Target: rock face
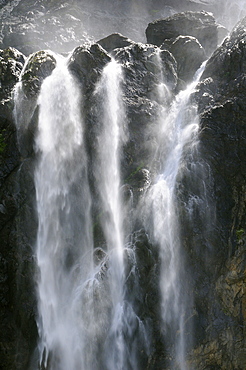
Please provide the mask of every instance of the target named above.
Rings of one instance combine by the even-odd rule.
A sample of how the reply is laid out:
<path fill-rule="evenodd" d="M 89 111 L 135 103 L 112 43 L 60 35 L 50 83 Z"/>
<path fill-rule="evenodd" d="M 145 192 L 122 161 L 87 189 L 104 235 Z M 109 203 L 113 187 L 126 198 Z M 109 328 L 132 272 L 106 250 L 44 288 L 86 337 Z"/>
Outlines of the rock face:
<path fill-rule="evenodd" d="M 1 365 L 2 369 L 28 369 L 31 359 L 30 355 L 36 346 L 37 333 L 36 322 L 36 299 L 35 284 L 32 277 L 36 275 L 36 269 L 33 249 L 35 245 L 37 225 L 35 206 L 35 189 L 33 179 L 33 164 L 35 160 L 33 148 L 37 114 L 36 101 L 41 83 L 52 71 L 55 59 L 48 52 L 39 52 L 31 56 L 22 77 L 23 95 L 18 97 L 22 99 L 24 112 L 22 112 L 20 122 L 26 125 L 27 134 L 23 135 L 24 130 L 16 130 L 14 115 L 14 86 L 18 81 L 26 59 L 24 55 L 15 49 L 9 48 L 0 51 L 1 85 L 0 120 L 0 161 L 1 165 L 0 178 L 1 189 L 0 194 L 0 251 L 1 275 L 0 279 L 1 285 L 0 290 L 1 344 L 0 349 Z"/>
<path fill-rule="evenodd" d="M 200 129 L 198 150 L 189 156 L 182 172 L 178 174 L 177 189 L 182 242 L 190 271 L 189 294 L 194 299 L 192 316 L 194 332 L 194 344 L 189 356 L 188 368 L 199 370 L 211 369 L 242 370 L 246 368 L 245 345 L 245 330 L 246 310 L 245 291 L 246 203 L 245 193 L 246 133 L 245 79 L 246 59 L 246 18 L 233 31 L 231 35 L 211 56 L 192 100 L 197 104 L 200 120 Z M 122 190 L 125 203 L 130 200 L 135 207 L 158 171 L 150 160 L 158 147 L 152 136 L 163 99 L 157 91 L 161 78 L 165 81 L 168 92 L 165 96 L 167 107 L 175 95 L 179 77 L 186 81 L 191 79 L 188 66 L 192 66 L 192 71 L 197 68 L 193 53 L 198 56 L 199 64 L 204 58 L 204 47 L 208 53 L 212 50 L 206 39 L 212 31 L 216 34 L 217 26 L 212 16 L 206 13 L 185 13 L 172 18 L 164 34 L 164 20 L 148 26 L 148 37 L 154 37 L 159 46 L 165 39 L 165 49 L 161 50 L 156 45 L 136 43 L 118 34 L 111 35 L 94 44 L 78 46 L 69 56 L 68 66 L 78 82 L 83 94 L 81 106 L 85 123 L 85 142 L 90 171 L 89 178 L 93 200 L 92 210 L 95 246 L 94 259 L 99 268 L 98 273 L 102 282 L 100 294 L 107 290 L 107 255 L 103 248 L 105 242 L 100 223 L 100 206 L 93 171 L 97 135 L 99 128 L 96 96 L 94 92 L 104 67 L 114 57 L 122 66 L 124 77 L 122 86 L 129 136 L 122 149 L 121 173 L 123 185 Z M 38 114 L 37 97 L 43 80 L 52 73 L 56 63 L 52 52 L 39 51 L 31 56 L 22 75 L 22 103 L 25 108 L 20 121 L 25 127 L 25 136 L 20 129 L 17 136 L 13 114 L 13 87 L 18 80 L 25 61 L 24 55 L 12 48 L 0 51 L 1 86 L 0 119 L 0 157 L 1 165 L 0 180 L 1 184 L 0 195 L 0 326 L 1 368 L 7 370 L 21 370 L 32 369 L 32 358 L 37 340 L 35 287 L 33 278 L 37 273 L 33 256 L 36 237 L 37 225 L 33 171 L 36 155 L 33 149 Z M 151 243 L 142 224 L 136 222 L 124 256 L 127 276 L 126 295 L 129 302 L 133 303 L 137 316 L 151 328 L 151 344 L 147 350 L 142 337 L 130 338 L 128 351 L 134 346 L 140 369 L 159 369 L 168 368 L 173 349 L 164 343 L 160 322 L 160 294 L 159 290 L 160 258 L 157 247 Z M 213 35 L 212 45 L 218 44 Z M 182 33 L 190 28 L 188 36 Z M 185 332 L 187 339 L 191 333 Z M 176 24 L 183 25 L 181 30 Z M 183 49 L 186 53 L 183 61 Z"/>
<path fill-rule="evenodd" d="M 218 41 L 218 27 L 212 14 L 205 12 L 187 12 L 176 14 L 165 19 L 155 21 L 149 24 L 146 31 L 147 42 L 160 46 L 166 39 L 172 39 L 177 37 L 181 35 L 186 36 L 192 36 L 196 38 L 204 48 L 207 54 L 210 55 L 213 50 L 217 47 Z"/>
<path fill-rule="evenodd" d="M 23 91 L 27 98 L 31 98 L 39 93 L 41 85 L 43 81 L 52 71 L 56 65 L 56 61 L 53 55 L 48 52 L 44 51 L 40 51 L 32 54 L 28 61 L 28 63 L 23 74 L 21 78 L 23 89 Z"/>
<path fill-rule="evenodd" d="M 194 227 L 199 229 L 199 222 L 207 216 L 207 229 L 200 233 L 200 237 L 192 236 L 187 230 L 183 230 L 184 241 L 189 249 L 190 258 L 197 261 L 193 268 L 196 281 L 195 286 L 199 293 L 195 297 L 197 316 L 196 344 L 193 354 L 193 362 L 196 369 L 216 368 L 221 369 L 242 369 L 246 367 L 245 336 L 245 263 L 244 259 L 246 246 L 245 231 L 245 174 L 246 146 L 245 139 L 246 135 L 245 106 L 245 45 L 246 35 L 245 30 L 246 18 L 239 25 L 235 27 L 231 35 L 214 53 L 209 60 L 194 97 L 198 104 L 201 128 L 200 137 L 200 151 L 205 170 L 205 175 L 200 172 L 198 176 L 209 179 L 207 189 L 210 193 L 210 214 L 206 216 L 199 213 L 199 206 L 195 207 L 196 220 Z M 199 195 L 202 200 L 201 189 L 193 187 L 194 193 L 190 197 Z M 192 182 L 200 183 L 192 178 Z M 199 301 L 203 297 L 203 305 Z"/>
<path fill-rule="evenodd" d="M 0 161 L 1 165 L 0 180 L 1 187 L 0 194 L 0 269 L 1 273 L 0 280 L 0 293 L 1 343 L 0 347 L 1 367 L 5 369 L 21 369 L 26 368 L 30 358 L 30 353 L 34 347 L 37 334 L 35 318 L 36 305 L 34 291 L 34 285 L 30 278 L 34 271 L 33 256 L 32 249 L 35 236 L 36 223 L 33 211 L 33 201 L 34 191 L 32 175 L 32 166 L 30 160 L 21 158 L 17 141 L 16 129 L 12 114 L 13 106 L 11 95 L 12 90 L 19 77 L 24 64 L 25 58 L 22 54 L 13 48 L 1 50 L 1 80 L 2 84 L 0 110 Z"/>

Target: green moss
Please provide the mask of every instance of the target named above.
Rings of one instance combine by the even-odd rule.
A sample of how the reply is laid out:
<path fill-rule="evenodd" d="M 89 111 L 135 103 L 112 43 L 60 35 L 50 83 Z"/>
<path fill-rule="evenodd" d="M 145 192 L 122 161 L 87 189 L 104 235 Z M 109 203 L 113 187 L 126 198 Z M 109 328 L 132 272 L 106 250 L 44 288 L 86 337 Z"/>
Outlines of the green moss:
<path fill-rule="evenodd" d="M 238 229 L 240 230 L 236 230 L 236 236 L 238 241 L 240 241 L 242 239 L 243 235 L 245 232 L 245 230 L 243 229 Z"/>

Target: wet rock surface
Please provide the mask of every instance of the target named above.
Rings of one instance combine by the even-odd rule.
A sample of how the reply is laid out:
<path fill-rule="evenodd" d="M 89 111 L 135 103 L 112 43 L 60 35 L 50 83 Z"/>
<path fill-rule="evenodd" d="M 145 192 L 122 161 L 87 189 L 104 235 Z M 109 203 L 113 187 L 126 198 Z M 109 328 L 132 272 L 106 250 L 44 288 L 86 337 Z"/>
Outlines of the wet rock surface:
<path fill-rule="evenodd" d="M 28 98 L 35 96 L 39 93 L 43 80 L 48 76 L 49 76 L 56 65 L 56 61 L 54 57 L 51 53 L 44 51 L 40 51 L 31 55 L 25 68 L 24 72 L 21 77 L 22 86 L 24 94 Z"/>
<path fill-rule="evenodd" d="M 195 162 L 198 168 L 196 181 L 192 180 L 185 180 L 198 184 L 201 179 L 207 176 L 207 190 L 210 194 L 210 205 L 214 204 L 208 215 L 202 215 L 199 209 L 203 201 L 203 196 L 202 186 L 193 186 L 193 195 L 191 190 L 190 199 L 186 199 L 186 206 L 192 197 L 195 204 L 193 209 L 196 219 L 194 226 L 198 233 L 192 236 L 192 231 L 183 230 L 184 241 L 189 252 L 195 278 L 194 289 L 198 289 L 195 295 L 195 305 L 198 316 L 195 320 L 196 324 L 196 345 L 191 360 L 196 369 L 218 368 L 223 369 L 244 369 L 246 360 L 245 351 L 245 300 L 244 296 L 245 282 L 245 262 L 242 256 L 245 252 L 245 161 L 246 157 L 245 146 L 246 129 L 245 114 L 244 78 L 245 68 L 245 18 L 232 32 L 231 36 L 214 52 L 208 62 L 194 97 L 197 102 L 200 115 L 200 151 L 206 174 L 199 172 L 199 165 Z M 207 230 L 200 231 L 199 222 L 207 216 Z M 203 296 L 203 304 L 199 301 Z"/>

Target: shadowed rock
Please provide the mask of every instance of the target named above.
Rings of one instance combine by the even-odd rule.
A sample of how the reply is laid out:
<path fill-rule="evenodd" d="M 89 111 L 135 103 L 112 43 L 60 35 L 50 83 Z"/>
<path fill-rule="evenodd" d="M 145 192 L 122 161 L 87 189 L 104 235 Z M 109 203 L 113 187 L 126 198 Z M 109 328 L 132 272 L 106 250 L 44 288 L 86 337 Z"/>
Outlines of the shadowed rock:
<path fill-rule="evenodd" d="M 117 48 L 122 48 L 133 44 L 135 43 L 126 37 L 118 33 L 116 33 L 109 35 L 109 36 L 98 41 L 98 45 L 99 43 L 106 51 L 110 53 L 112 51 Z"/>
<path fill-rule="evenodd" d="M 168 49 L 173 55 L 177 62 L 177 69 L 178 77 L 182 80 L 186 82 L 191 82 L 197 69 L 201 66 L 202 62 L 206 60 L 206 56 L 205 51 L 197 39 L 191 36 L 179 36 L 175 39 L 171 39 L 167 40 L 161 45 L 161 49 Z"/>

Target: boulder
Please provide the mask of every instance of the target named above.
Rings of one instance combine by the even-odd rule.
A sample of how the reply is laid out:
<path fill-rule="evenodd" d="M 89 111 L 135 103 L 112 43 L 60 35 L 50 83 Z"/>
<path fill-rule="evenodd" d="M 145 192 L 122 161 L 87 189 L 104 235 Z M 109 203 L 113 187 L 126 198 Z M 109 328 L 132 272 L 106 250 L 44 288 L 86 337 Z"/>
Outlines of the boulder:
<path fill-rule="evenodd" d="M 174 39 L 168 39 L 161 45 L 161 49 L 168 49 L 177 61 L 177 71 L 178 77 L 182 80 L 186 82 L 191 82 L 197 69 L 201 66 L 202 62 L 206 60 L 206 54 L 204 49 L 201 45 L 197 39 L 191 36 L 179 36 Z"/>
<path fill-rule="evenodd" d="M 30 57 L 21 78 L 23 91 L 27 98 L 30 98 L 34 96 L 37 96 L 40 90 L 41 85 L 44 79 L 51 74 L 52 70 L 56 67 L 56 60 L 53 54 L 47 51 L 38 51 L 30 56 Z"/>
<path fill-rule="evenodd" d="M 0 94 L 0 116 L 3 120 L 7 118 L 11 120 L 12 116 L 11 111 L 13 108 L 13 102 L 11 98 L 12 91 L 15 85 L 18 81 L 25 62 L 25 57 L 22 53 L 15 49 L 11 47 L 0 51 L 0 87 L 1 85 Z"/>
<path fill-rule="evenodd" d="M 111 52 L 115 49 L 118 48 L 122 48 L 134 44 L 134 42 L 119 33 L 114 33 L 98 41 L 97 43 L 101 45 L 106 51 L 110 53 Z"/>
<path fill-rule="evenodd" d="M 215 19 L 212 14 L 204 11 L 198 12 L 187 11 L 187 12 L 178 13 L 165 19 L 157 20 L 148 24 L 146 31 L 147 42 L 159 46 L 167 39 L 172 39 L 176 38 L 181 35 L 186 36 L 192 36 L 196 38 L 200 43 L 203 47 L 207 55 L 209 55 L 216 49 L 218 42 L 218 29 L 219 25 L 216 23 Z"/>
<path fill-rule="evenodd" d="M 104 66 L 112 59 L 103 48 L 99 44 L 95 44 L 89 45 L 85 44 L 74 49 L 74 50 L 70 57 L 68 62 L 68 66 L 70 70 L 76 77 L 83 87 L 83 90 L 89 94 L 90 94 L 95 86 L 99 79 Z"/>

